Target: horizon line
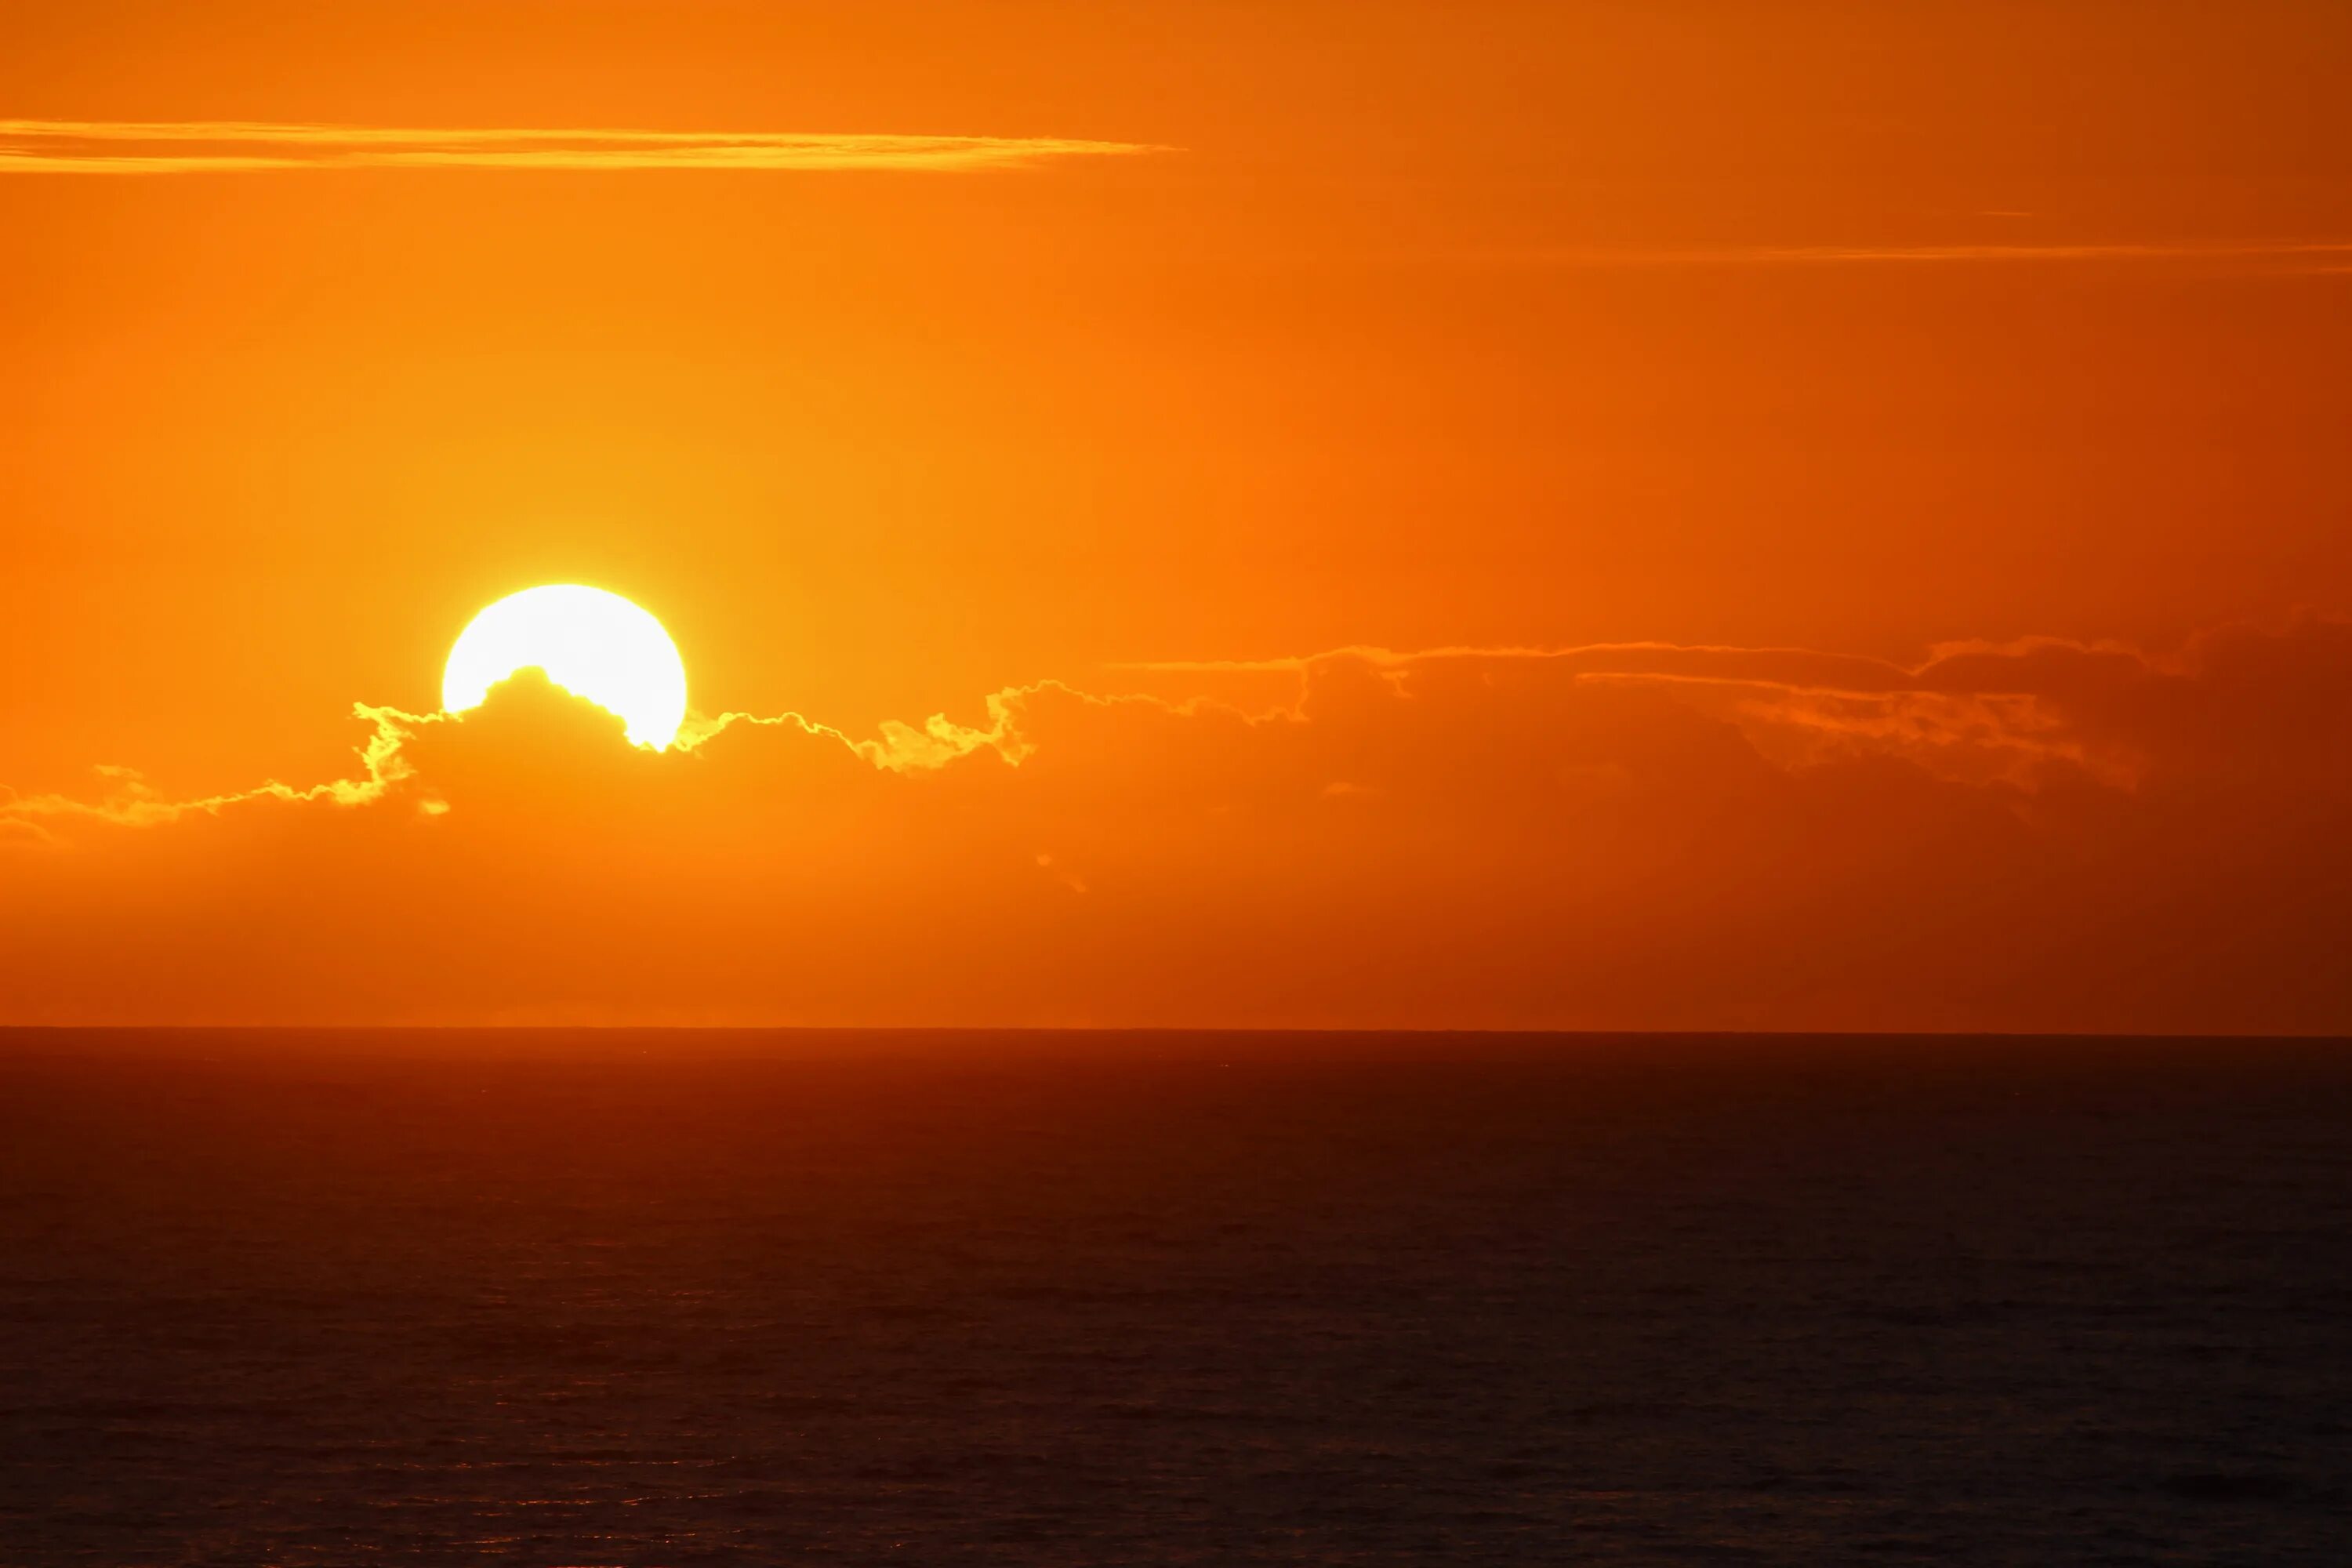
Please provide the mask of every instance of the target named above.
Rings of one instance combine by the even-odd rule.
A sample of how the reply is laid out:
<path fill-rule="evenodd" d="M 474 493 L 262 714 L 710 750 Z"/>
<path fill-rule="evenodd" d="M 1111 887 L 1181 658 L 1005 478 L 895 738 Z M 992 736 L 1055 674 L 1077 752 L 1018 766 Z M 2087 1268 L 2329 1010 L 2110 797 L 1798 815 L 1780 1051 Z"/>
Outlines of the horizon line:
<path fill-rule="evenodd" d="M 28 1034 L 298 1034 L 447 1035 L 452 1034 L 552 1035 L 693 1034 L 701 1035 L 1124 1035 L 1360 1037 L 1441 1037 L 1468 1035 L 1508 1038 L 2072 1040 L 2207 1043 L 2264 1041 L 2352 1044 L 2352 1034 L 2269 1030 L 2180 1031 L 2177 1030 L 1797 1027 L 1722 1028 L 1529 1026 L 1484 1025 L 1127 1025 L 601 1023 L 182 1023 L 165 1024 L 0 1022 L 0 1037 Z"/>

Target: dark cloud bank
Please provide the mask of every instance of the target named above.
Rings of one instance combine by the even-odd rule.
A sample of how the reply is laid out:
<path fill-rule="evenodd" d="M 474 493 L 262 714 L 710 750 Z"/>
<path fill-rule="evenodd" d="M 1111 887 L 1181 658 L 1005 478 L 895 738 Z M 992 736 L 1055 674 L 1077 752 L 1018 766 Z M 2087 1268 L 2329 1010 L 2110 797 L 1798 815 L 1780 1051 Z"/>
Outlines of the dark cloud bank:
<path fill-rule="evenodd" d="M 2314 619 L 2285 627 L 2217 629 L 2165 654 L 2053 640 L 1944 648 L 1917 668 L 1811 651 L 1650 647 L 1339 653 L 1267 665 L 1185 666 L 1196 699 L 1091 695 L 1057 683 L 1006 689 L 971 719 L 856 739 L 798 719 L 723 719 L 691 746 L 658 754 L 628 748 L 611 717 L 527 677 L 461 721 L 361 710 L 369 752 L 350 781 L 181 803 L 118 773 L 89 801 L 0 797 L 0 1014 L 9 1021 L 501 1021 L 2352 1032 L 2352 625 Z M 1268 680 L 1294 694 L 1253 712 Z"/>

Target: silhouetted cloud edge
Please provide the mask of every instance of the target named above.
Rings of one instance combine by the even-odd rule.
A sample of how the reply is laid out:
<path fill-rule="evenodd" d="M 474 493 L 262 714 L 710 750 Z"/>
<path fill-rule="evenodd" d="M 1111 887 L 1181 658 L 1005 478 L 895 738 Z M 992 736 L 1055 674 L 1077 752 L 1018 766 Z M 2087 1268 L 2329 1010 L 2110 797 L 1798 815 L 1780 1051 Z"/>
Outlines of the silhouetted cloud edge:
<path fill-rule="evenodd" d="M 739 730 L 780 729 L 836 743 L 878 773 L 933 773 L 981 755 L 1018 770 L 1043 744 L 1030 723 L 1035 703 L 1050 699 L 1094 710 L 1136 708 L 1181 719 L 1214 715 L 1248 727 L 1272 722 L 1315 723 L 1315 680 L 1350 666 L 1382 675 L 1401 698 L 1415 697 L 1404 675 L 1479 663 L 1546 668 L 1579 685 L 1655 688 L 1741 728 L 1768 757 L 1791 767 L 1854 749 L 1894 752 L 1944 776 L 2035 788 L 2052 764 L 2114 788 L 2135 788 L 2143 770 L 2141 748 L 2124 729 L 2093 722 L 2093 711 L 2130 688 L 2194 685 L 2233 641 L 2288 635 L 2235 622 L 2202 630 L 2168 652 L 2116 641 L 2041 637 L 1937 644 L 1916 664 L 1802 647 L 1624 642 L 1545 647 L 1456 645 L 1406 651 L 1366 645 L 1259 659 L 1131 661 L 1108 669 L 1200 675 L 1295 673 L 1301 683 L 1293 700 L 1254 714 L 1206 693 L 1181 700 L 1138 692 L 1094 693 L 1055 679 L 1003 688 L 983 697 L 984 724 L 964 724 L 935 713 L 919 724 L 886 720 L 866 738 L 792 711 L 769 716 L 741 710 L 690 717 L 671 752 L 698 758 L 719 737 Z M 0 831 L 42 838 L 48 822 L 79 821 L 145 828 L 258 802 L 368 806 L 414 775 L 404 747 L 432 727 L 462 725 L 480 711 L 420 714 L 359 701 L 352 713 L 369 726 L 354 776 L 299 787 L 271 780 L 249 789 L 176 801 L 159 793 L 133 768 L 100 766 L 109 788 L 95 799 L 0 791 Z M 2294 629 L 2352 637 L 2352 622 L 2305 616 Z"/>

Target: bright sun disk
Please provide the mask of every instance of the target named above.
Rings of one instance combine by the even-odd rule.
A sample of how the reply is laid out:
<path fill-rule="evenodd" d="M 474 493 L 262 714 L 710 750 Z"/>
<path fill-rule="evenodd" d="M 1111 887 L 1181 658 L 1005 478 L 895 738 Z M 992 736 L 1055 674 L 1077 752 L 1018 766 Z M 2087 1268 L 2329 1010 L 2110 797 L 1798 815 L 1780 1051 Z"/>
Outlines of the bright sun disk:
<path fill-rule="evenodd" d="M 555 684 L 623 718 L 630 742 L 659 749 L 671 744 L 687 712 L 687 682 L 684 666 L 674 643 L 656 617 L 626 599 L 601 589 L 570 584 L 536 587 L 513 594 L 481 611 L 466 627 L 450 652 L 443 679 L 443 709 L 456 714 L 481 704 L 492 686 L 520 669 L 537 667 Z"/>

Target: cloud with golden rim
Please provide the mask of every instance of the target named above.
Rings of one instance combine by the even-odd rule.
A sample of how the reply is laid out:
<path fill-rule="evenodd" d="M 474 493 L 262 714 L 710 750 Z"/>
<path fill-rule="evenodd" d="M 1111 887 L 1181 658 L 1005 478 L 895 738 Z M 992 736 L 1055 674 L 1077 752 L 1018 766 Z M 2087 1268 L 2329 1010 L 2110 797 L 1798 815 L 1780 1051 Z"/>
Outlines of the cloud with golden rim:
<path fill-rule="evenodd" d="M 136 174 L 379 169 L 470 169 L 520 171 L 966 171 L 1018 167 L 1069 157 L 1136 154 L 1162 149 L 1119 142 L 1066 138 L 858 133 L 689 132 L 594 129 L 411 129 L 242 121 L 132 121 L 0 120 L 0 174 Z"/>
<path fill-rule="evenodd" d="M 665 752 L 628 745 L 621 721 L 526 671 L 459 716 L 360 706 L 361 746 L 347 778 L 184 796 L 115 768 L 85 797 L 0 795 L 0 1020 L 14 1022 L 705 1022 L 709 1023 L 2352 1031 L 2352 622 L 2221 626 L 2159 650 L 2051 637 L 1948 644 L 1911 663 L 1805 649 L 1618 644 L 1555 648 L 1366 649 L 1130 673 L 1124 691 L 1047 680 L 1000 689 L 965 714 L 852 733 L 797 714 L 706 717 Z"/>

